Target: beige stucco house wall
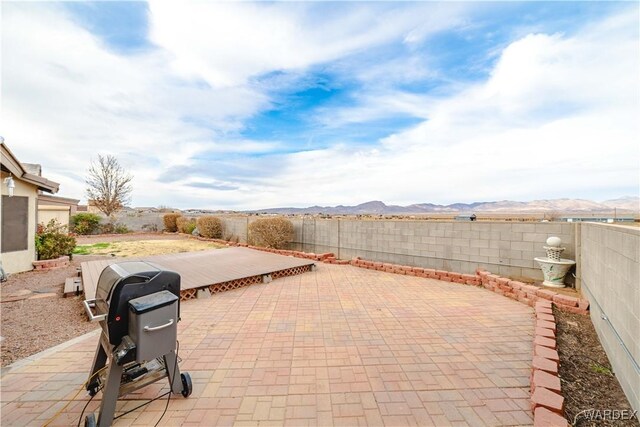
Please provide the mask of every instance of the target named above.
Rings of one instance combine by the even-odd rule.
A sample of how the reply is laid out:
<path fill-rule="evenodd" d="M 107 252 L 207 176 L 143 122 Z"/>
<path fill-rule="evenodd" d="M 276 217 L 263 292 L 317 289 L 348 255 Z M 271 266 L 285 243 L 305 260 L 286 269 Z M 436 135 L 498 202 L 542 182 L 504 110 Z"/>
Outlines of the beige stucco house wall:
<path fill-rule="evenodd" d="M 46 224 L 53 219 L 55 219 L 61 224 L 67 226 L 69 225 L 70 217 L 76 214 L 79 200 L 54 196 L 42 193 L 38 195 L 37 202 L 37 220 L 39 224 Z"/>
<path fill-rule="evenodd" d="M 8 186 L 4 181 L 7 177 L 12 176 L 15 185 L 13 197 L 23 197 L 27 199 L 26 222 L 27 227 L 26 240 L 26 248 L 19 250 L 8 250 L 0 246 L 0 261 L 5 272 L 12 273 L 27 271 L 33 268 L 32 262 L 36 260 L 35 241 L 35 234 L 37 223 L 37 198 L 39 190 L 54 193 L 58 191 L 58 184 L 40 176 L 34 175 L 27 171 L 3 142 L 0 139 L 0 241 L 4 243 L 8 235 L 2 235 L 9 229 L 4 226 L 8 224 L 9 219 L 3 216 L 3 212 L 7 213 L 9 200 Z M 9 210 L 8 214 L 16 214 Z M 23 221 L 22 216 L 18 220 Z M 3 203 L 8 204 L 3 207 Z"/>
<path fill-rule="evenodd" d="M 29 216 L 27 241 L 28 245 L 27 250 L 19 251 L 4 252 L 0 253 L 0 259 L 6 273 L 15 273 L 33 269 L 32 262 L 36 259 L 35 244 L 36 216 L 37 212 L 36 206 L 37 204 L 37 186 L 28 183 L 14 177 L 15 187 L 14 193 L 14 197 L 28 197 L 28 216 Z M 10 175 L 3 171 L 0 175 L 2 179 L 0 182 L 2 184 L 0 192 L 3 196 L 7 197 L 7 187 L 4 183 L 4 179 Z M 2 212 L 0 208 L 0 223 Z M 0 227 L 0 234 L 2 232 Z"/>

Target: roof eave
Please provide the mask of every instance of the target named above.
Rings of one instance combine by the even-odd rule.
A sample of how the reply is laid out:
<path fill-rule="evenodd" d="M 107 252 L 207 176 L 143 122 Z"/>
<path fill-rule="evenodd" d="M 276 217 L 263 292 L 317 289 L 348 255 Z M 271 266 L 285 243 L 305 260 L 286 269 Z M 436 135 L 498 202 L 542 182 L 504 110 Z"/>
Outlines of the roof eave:
<path fill-rule="evenodd" d="M 20 178 L 35 185 L 42 191 L 46 191 L 53 194 L 59 192 L 59 184 L 55 182 L 49 180 L 43 177 L 26 173 Z"/>
<path fill-rule="evenodd" d="M 3 141 L 0 145 L 0 150 L 2 157 L 2 163 L 5 168 L 17 178 L 36 186 L 39 189 L 53 194 L 59 192 L 59 183 L 52 181 L 40 176 L 27 173 L 25 169 L 21 163 Z"/>

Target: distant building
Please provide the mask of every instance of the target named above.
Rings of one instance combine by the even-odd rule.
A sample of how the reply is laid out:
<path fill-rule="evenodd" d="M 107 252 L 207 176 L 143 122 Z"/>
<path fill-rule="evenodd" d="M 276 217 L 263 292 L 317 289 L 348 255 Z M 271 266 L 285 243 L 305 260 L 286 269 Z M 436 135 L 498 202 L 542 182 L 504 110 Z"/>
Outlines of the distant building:
<path fill-rule="evenodd" d="M 611 216 L 607 217 L 592 217 L 570 216 L 562 217 L 561 216 L 560 221 L 567 222 L 602 222 L 606 223 L 623 222 L 634 222 L 635 218 L 632 216 L 615 217 Z"/>
<path fill-rule="evenodd" d="M 457 221 L 476 221 L 477 218 L 475 214 L 461 214 L 463 215 L 458 215 L 453 218 Z"/>

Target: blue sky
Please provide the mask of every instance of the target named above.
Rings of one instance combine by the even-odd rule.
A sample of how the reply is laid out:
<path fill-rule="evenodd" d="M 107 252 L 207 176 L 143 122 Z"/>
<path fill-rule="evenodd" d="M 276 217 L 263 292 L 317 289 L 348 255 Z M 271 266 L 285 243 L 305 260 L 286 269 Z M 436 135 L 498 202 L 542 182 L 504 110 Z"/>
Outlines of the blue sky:
<path fill-rule="evenodd" d="M 566 197 L 602 200 L 639 194 L 640 162 L 637 118 L 640 112 L 638 2 L 319 2 L 220 3 L 210 2 L 102 2 L 32 3 L 2 2 L 3 71 L 1 132 L 9 146 L 22 161 L 42 163 L 46 176 L 60 182 L 64 196 L 84 198 L 83 176 L 96 153 L 115 154 L 135 175 L 133 205 L 247 209 L 280 206 L 355 204 L 374 199 L 396 204 L 472 202 L 479 200 L 527 200 Z"/>

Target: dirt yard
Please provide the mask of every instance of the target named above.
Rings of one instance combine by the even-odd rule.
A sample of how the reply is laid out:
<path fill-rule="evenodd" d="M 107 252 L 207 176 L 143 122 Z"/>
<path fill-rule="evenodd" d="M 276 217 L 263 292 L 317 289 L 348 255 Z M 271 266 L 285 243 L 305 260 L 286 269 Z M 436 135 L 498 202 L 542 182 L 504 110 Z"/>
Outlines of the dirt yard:
<path fill-rule="evenodd" d="M 601 345 L 589 316 L 567 313 L 554 309 L 557 325 L 557 342 L 560 359 L 559 373 L 561 381 L 562 391 L 565 398 L 565 415 L 568 422 L 575 426 L 640 426 L 637 418 L 629 420 L 594 420 L 588 418 L 593 415 L 593 410 L 598 411 L 613 410 L 633 412 L 618 382 L 607 357 Z"/>
<path fill-rule="evenodd" d="M 128 241 L 100 242 L 78 245 L 73 254 L 92 255 L 109 255 L 123 257 L 147 256 L 163 254 L 189 252 L 221 248 L 222 245 L 210 242 L 196 240 L 180 239 L 162 240 L 144 240 Z"/>

